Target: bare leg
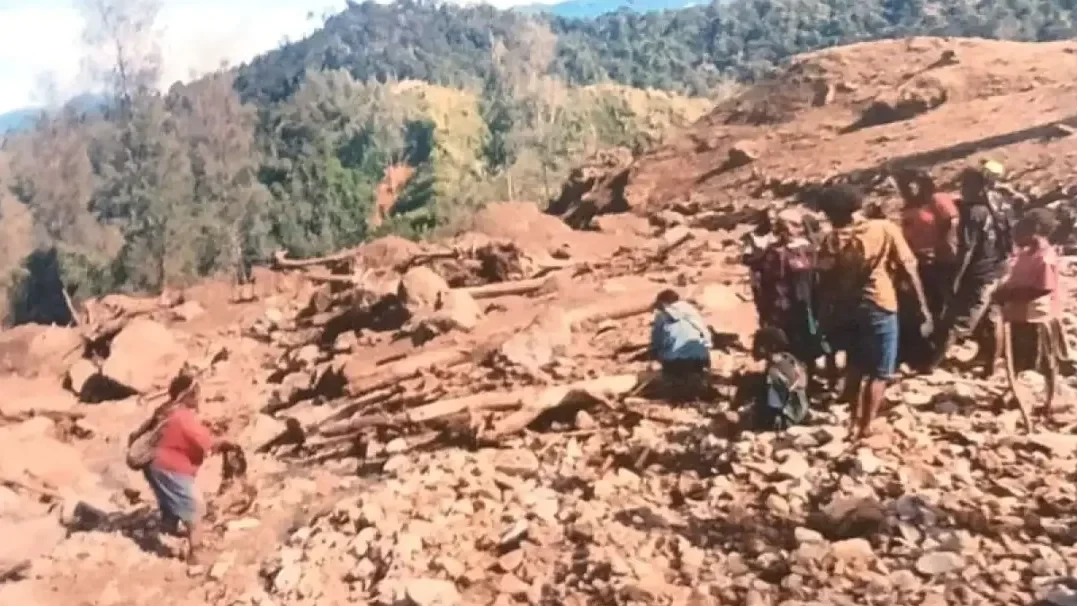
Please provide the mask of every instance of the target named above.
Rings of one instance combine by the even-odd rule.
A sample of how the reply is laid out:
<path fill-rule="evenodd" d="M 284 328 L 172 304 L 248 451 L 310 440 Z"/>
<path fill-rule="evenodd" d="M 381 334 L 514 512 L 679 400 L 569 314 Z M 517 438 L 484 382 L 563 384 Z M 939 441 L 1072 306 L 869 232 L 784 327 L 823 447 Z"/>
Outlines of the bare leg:
<path fill-rule="evenodd" d="M 840 377 L 835 353 L 828 353 L 825 358 L 826 372 L 828 384 L 828 390 L 832 393 L 836 391 Z"/>
<path fill-rule="evenodd" d="M 850 365 L 842 400 L 849 404 L 849 436 L 852 437 L 856 431 L 861 416 L 863 412 L 862 405 L 863 398 L 862 389 L 862 374 Z"/>
<path fill-rule="evenodd" d="M 1044 409 L 1044 415 L 1047 420 L 1053 422 L 1053 404 L 1057 390 L 1057 378 L 1059 370 L 1058 348 L 1055 344 L 1056 333 L 1053 326 L 1047 325 L 1040 328 L 1039 347 L 1045 368 L 1044 372 L 1046 385 L 1046 401 Z"/>
<path fill-rule="evenodd" d="M 884 396 L 887 383 L 884 379 L 872 378 L 865 382 L 861 394 L 863 413 L 860 419 L 859 436 L 861 438 L 867 437 L 871 431 L 871 425 L 881 409 L 881 404 Z"/>
<path fill-rule="evenodd" d="M 203 534 L 203 525 L 201 521 L 192 522 L 188 527 L 188 545 L 187 560 L 188 564 L 195 565 L 199 564 L 198 555 L 201 550 Z"/>

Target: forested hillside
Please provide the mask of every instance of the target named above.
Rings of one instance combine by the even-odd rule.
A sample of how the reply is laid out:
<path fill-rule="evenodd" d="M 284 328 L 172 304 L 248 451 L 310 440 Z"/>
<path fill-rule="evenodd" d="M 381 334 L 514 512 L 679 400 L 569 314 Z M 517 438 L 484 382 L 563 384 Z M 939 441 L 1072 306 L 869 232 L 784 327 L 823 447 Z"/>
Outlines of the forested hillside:
<path fill-rule="evenodd" d="M 922 33 L 1041 39 L 1069 36 L 1073 31 L 1075 2 L 942 2 L 883 0 L 743 0 L 644 15 L 624 11 L 589 20 L 527 15 L 512 11 L 415 2 L 354 4 L 307 39 L 286 45 L 236 69 L 227 69 L 159 93 L 160 57 L 155 10 L 149 0 L 86 1 L 88 73 L 108 95 L 105 110 L 86 113 L 70 108 L 45 115 L 34 128 L 5 140 L 0 165 L 0 292 L 9 295 L 14 320 L 47 319 L 64 301 L 55 297 L 61 282 L 75 299 L 113 290 L 154 291 L 214 274 L 237 273 L 282 247 L 297 255 L 319 254 L 389 232 L 415 237 L 462 224 L 473 209 L 492 200 L 513 198 L 543 202 L 553 196 L 568 170 L 585 156 L 610 145 L 644 150 L 671 128 L 688 125 L 741 82 L 762 76 L 797 52 L 863 39 Z"/>
<path fill-rule="evenodd" d="M 969 36 L 1033 41 L 1073 37 L 1077 3 L 1067 0 L 729 0 L 676 10 L 639 13 L 623 10 L 586 20 L 541 16 L 555 36 L 552 60 L 545 72 L 572 84 L 588 84 L 609 79 L 635 87 L 651 87 L 703 95 L 728 78 L 759 78 L 793 54 L 854 41 L 914 35 Z M 513 11 L 499 11 L 488 6 L 461 7 L 409 1 L 390 5 L 359 3 L 326 21 L 325 27 L 308 38 L 261 57 L 240 73 L 241 89 L 258 98 L 287 97 L 305 68 L 346 68 L 356 79 L 413 78 L 453 86 L 476 85 L 492 67 L 491 41 L 531 43 L 512 34 L 530 18 Z"/>

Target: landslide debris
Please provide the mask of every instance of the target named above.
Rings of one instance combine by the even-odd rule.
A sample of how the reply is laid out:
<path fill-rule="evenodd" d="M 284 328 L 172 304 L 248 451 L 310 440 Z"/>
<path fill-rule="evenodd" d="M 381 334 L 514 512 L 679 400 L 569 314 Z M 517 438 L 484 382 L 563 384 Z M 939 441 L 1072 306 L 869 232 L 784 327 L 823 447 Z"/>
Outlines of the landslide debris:
<path fill-rule="evenodd" d="M 587 210 L 567 196 L 550 210 L 584 232 L 517 202 L 494 206 L 456 239 L 422 245 L 388 237 L 320 259 L 277 258 L 274 268 L 259 268 L 250 296 L 223 305 L 192 290 L 173 300 L 112 300 L 77 329 L 25 328 L 0 334 L 0 358 L 9 370 L 0 377 L 0 603 L 305 605 L 596 604 L 862 604 L 884 599 L 903 604 L 1063 604 L 1073 599 L 1077 455 L 1077 383 L 1069 377 L 1057 402 L 1060 428 L 1019 432 L 1019 412 L 1000 404 L 1006 382 L 975 380 L 948 370 L 908 379 L 887 391 L 886 430 L 854 448 L 845 441 L 846 408 L 836 404 L 815 409 L 807 425 L 779 434 L 746 431 L 733 400 L 738 372 L 753 368 L 745 346 L 756 322 L 736 244 L 756 205 L 783 204 L 847 167 L 873 165 L 896 150 L 932 149 L 1050 115 L 998 117 L 990 108 L 1043 94 L 1031 113 L 1050 105 L 1046 97 L 1068 87 L 1052 66 L 1022 71 L 1034 57 L 1068 60 L 1066 46 L 914 38 L 810 54 L 776 85 L 789 95 L 766 100 L 766 87 L 714 112 L 697 130 L 638 160 L 612 153 L 608 171 L 582 172 L 564 189 L 589 198 Z M 224 470 L 210 462 L 198 480 L 212 511 L 207 562 L 189 569 L 173 557 L 181 546 L 155 532 L 149 488 L 121 462 L 126 435 L 161 400 L 157 381 L 180 365 L 200 375 L 206 396 L 200 414 L 246 448 L 247 483 L 219 493 Z M 716 399 L 677 406 L 641 397 L 651 375 L 646 355 L 651 300 L 663 288 L 675 288 L 700 306 L 715 332 Z M 944 102 L 905 121 L 840 133 L 874 103 L 947 54 L 954 56 L 924 74 L 953 70 L 984 93 L 947 90 Z M 1028 188 L 1060 179 L 1034 200 L 1067 209 L 1066 138 L 1020 140 L 995 148 Z M 128 389 L 105 395 L 86 386 L 104 375 Z M 16 367 L 29 351 L 32 367 Z M 1072 305 L 1065 324 L 1077 325 Z M 640 216 L 610 215 L 626 208 Z"/>

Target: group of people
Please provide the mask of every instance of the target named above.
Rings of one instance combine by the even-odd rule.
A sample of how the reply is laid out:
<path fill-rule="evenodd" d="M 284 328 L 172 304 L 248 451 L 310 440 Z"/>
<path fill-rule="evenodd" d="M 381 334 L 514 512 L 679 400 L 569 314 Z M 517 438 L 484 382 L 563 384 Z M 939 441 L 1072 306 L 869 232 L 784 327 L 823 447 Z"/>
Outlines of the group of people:
<path fill-rule="evenodd" d="M 748 269 L 759 324 L 754 353 L 767 363 L 758 392 L 768 425 L 775 418 L 785 425 L 803 418 L 807 396 L 825 387 L 815 380 L 820 359 L 825 361 L 827 389 L 836 390 L 839 377 L 836 353 L 845 352 L 845 381 L 840 397 L 850 404 L 850 436 L 868 436 L 882 404 L 885 390 L 902 362 L 917 372 L 927 372 L 941 363 L 955 343 L 973 339 L 978 345 L 977 364 L 985 377 L 993 374 L 1000 352 L 1005 352 L 1008 373 L 1035 368 L 1046 374 L 1049 410 L 1061 359 L 1068 358 L 1059 320 L 1061 309 L 1058 257 L 1048 239 L 1057 224 L 1053 212 L 1045 208 L 1025 209 L 1025 199 L 1005 184 L 1003 166 L 993 160 L 962 171 L 958 196 L 939 191 L 928 172 L 907 169 L 892 175 L 903 201 L 899 223 L 888 220 L 878 207 L 867 207 L 862 192 L 850 186 L 832 186 L 821 191 L 816 204 L 831 226 L 826 232 L 810 214 L 791 209 L 778 213 L 767 212 L 755 230 L 745 236 L 743 260 Z M 651 349 L 673 381 L 701 366 L 684 360 L 709 360 L 710 334 L 698 312 L 669 290 L 657 299 Z"/>

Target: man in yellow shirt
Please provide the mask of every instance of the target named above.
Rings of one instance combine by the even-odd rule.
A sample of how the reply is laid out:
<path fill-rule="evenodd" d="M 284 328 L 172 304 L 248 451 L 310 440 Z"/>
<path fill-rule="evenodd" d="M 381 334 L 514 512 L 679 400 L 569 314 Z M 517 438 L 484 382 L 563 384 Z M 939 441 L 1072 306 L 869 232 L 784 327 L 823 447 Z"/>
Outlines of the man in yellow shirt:
<path fill-rule="evenodd" d="M 820 197 L 819 206 L 834 228 L 822 245 L 819 257 L 820 270 L 825 272 L 826 294 L 824 327 L 848 333 L 848 376 L 845 394 L 850 403 L 850 436 L 863 437 L 869 433 L 871 423 L 879 411 L 887 384 L 897 369 L 899 333 L 897 279 L 906 279 L 915 291 L 921 314 L 921 332 L 926 338 L 933 330 L 933 322 L 919 277 L 916 259 L 898 226 L 886 219 L 876 218 L 865 219 L 859 215 L 863 205 L 863 195 L 854 188 L 840 186 L 826 189 Z"/>

